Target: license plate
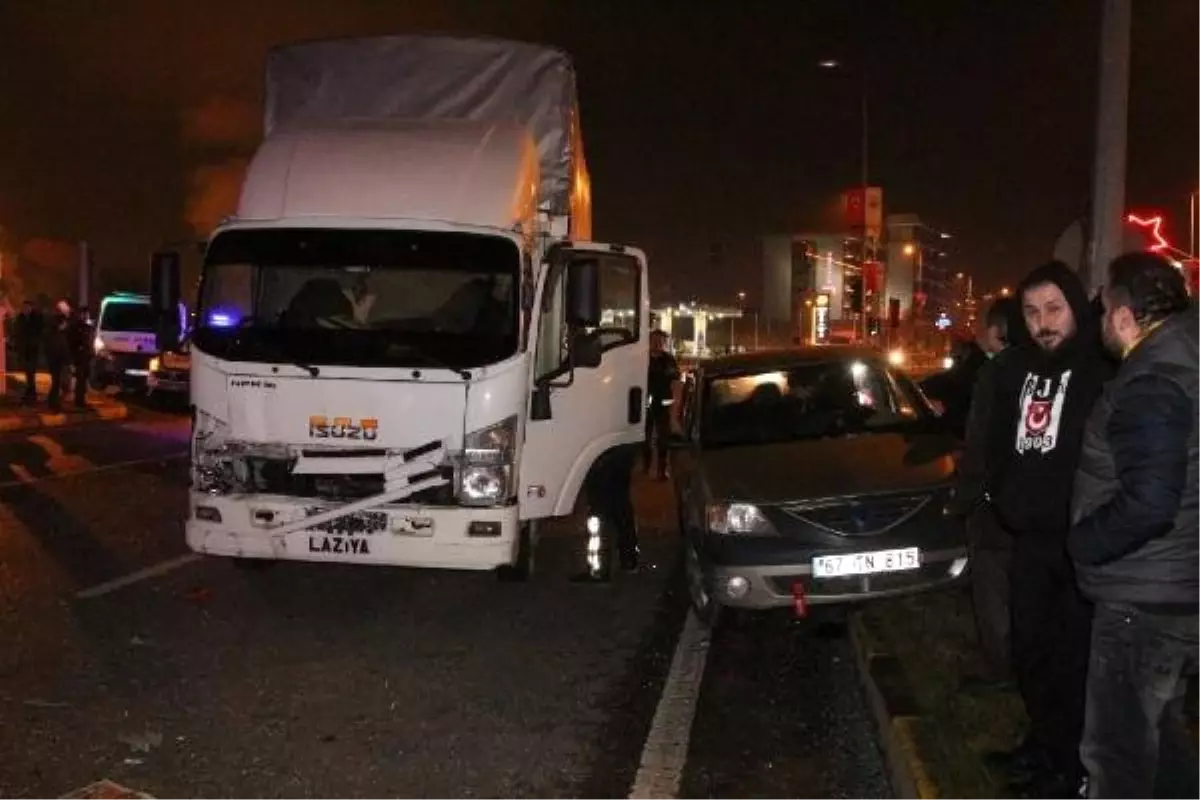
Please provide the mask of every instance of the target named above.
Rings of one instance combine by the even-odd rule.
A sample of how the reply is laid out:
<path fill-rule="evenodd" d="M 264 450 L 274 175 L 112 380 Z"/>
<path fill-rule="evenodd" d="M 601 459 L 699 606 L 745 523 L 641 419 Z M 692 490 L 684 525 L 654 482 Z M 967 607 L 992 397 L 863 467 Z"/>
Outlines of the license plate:
<path fill-rule="evenodd" d="M 812 562 L 813 577 L 818 578 L 829 578 L 897 572 L 919 569 L 920 565 L 920 549 L 910 548 L 859 553 L 819 556 L 814 558 Z"/>
<path fill-rule="evenodd" d="M 388 524 L 388 518 L 386 513 L 369 511 L 349 514 L 311 526 L 307 531 L 339 535 L 363 535 L 377 533 L 387 530 Z M 326 509 L 307 509 L 307 516 L 313 516 L 324 511 Z"/>

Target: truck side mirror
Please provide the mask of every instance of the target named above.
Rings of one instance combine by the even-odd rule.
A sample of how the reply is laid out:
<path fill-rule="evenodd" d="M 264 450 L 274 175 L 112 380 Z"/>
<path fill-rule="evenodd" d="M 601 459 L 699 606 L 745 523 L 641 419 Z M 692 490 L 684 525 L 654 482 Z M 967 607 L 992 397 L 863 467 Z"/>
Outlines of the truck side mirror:
<path fill-rule="evenodd" d="M 540 383 L 534 387 L 532 398 L 530 418 L 534 421 L 542 421 L 552 419 L 552 411 L 550 389 L 548 384 Z"/>
<path fill-rule="evenodd" d="M 179 253 L 172 251 L 159 251 L 152 255 L 150 264 L 151 306 L 157 316 L 156 335 L 156 347 L 161 352 L 172 350 L 177 347 L 182 333 L 179 312 L 181 297 L 181 269 Z"/>
<path fill-rule="evenodd" d="M 599 367 L 602 361 L 603 352 L 601 339 L 597 334 L 579 332 L 573 337 L 571 355 L 573 367 L 593 369 Z"/>
<path fill-rule="evenodd" d="M 567 323 L 574 328 L 587 328 L 598 327 L 601 322 L 600 295 L 600 274 L 599 261 L 593 258 L 573 260 L 569 263 L 567 271 Z"/>

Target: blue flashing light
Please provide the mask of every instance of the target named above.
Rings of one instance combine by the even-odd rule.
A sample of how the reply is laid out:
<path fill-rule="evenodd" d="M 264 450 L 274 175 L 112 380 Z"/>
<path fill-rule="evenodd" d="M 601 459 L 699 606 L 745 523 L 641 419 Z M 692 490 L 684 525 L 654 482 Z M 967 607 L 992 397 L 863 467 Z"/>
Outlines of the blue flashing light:
<path fill-rule="evenodd" d="M 233 327 L 237 321 L 237 317 L 232 313 L 217 311 L 213 311 L 208 313 L 207 322 L 210 327 L 219 328 L 226 328 Z"/>

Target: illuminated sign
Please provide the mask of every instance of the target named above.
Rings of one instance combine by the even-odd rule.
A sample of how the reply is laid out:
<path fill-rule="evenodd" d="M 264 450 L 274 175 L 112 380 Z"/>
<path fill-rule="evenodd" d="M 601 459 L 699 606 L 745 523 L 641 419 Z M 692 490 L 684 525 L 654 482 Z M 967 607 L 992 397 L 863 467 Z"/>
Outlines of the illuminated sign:
<path fill-rule="evenodd" d="M 823 343 L 828 340 L 830 329 L 829 309 L 830 303 L 830 296 L 826 293 L 821 293 L 816 296 L 816 301 L 813 316 L 813 343 Z"/>

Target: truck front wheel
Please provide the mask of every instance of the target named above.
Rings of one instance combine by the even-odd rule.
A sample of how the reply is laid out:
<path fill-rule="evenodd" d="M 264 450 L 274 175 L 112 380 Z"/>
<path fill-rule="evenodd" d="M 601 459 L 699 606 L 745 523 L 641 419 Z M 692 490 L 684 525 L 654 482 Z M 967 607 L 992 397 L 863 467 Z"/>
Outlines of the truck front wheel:
<path fill-rule="evenodd" d="M 513 564 L 501 566 L 497 570 L 497 578 L 503 582 L 528 582 L 534 575 L 535 557 L 538 535 L 538 524 L 536 520 L 522 523 L 518 537 L 517 558 Z"/>

